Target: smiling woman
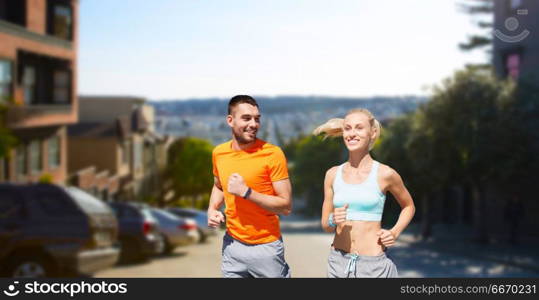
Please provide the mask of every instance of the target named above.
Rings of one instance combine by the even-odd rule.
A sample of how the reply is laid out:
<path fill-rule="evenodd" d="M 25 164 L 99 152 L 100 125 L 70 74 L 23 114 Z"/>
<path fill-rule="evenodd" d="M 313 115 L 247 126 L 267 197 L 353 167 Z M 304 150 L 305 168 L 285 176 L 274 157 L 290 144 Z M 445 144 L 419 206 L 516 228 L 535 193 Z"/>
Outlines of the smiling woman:
<path fill-rule="evenodd" d="M 355 109 L 348 112 L 344 119 L 332 119 L 315 129 L 314 135 L 324 134 L 326 138 L 341 136 L 349 152 L 348 161 L 327 171 L 324 186 L 324 201 L 322 209 L 322 226 L 325 231 L 335 233 L 328 261 L 328 277 L 398 277 L 397 269 L 387 251 L 387 247 L 393 246 L 397 238 L 410 222 L 415 212 L 413 201 L 398 173 L 388 166 L 373 160 L 369 153 L 381 133 L 381 125 L 367 109 Z M 397 223 L 389 230 L 381 229 L 381 220 L 387 191 L 394 196 L 401 207 L 401 212 Z"/>

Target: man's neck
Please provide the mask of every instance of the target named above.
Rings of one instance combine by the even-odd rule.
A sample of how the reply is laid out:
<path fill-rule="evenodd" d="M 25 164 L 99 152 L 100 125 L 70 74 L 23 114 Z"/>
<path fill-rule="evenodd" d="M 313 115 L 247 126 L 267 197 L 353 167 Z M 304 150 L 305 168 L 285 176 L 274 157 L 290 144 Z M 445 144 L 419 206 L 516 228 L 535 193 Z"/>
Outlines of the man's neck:
<path fill-rule="evenodd" d="M 233 150 L 238 151 L 240 151 L 245 150 L 250 148 L 256 143 L 257 139 L 256 139 L 252 142 L 245 144 L 240 143 L 235 139 L 237 138 L 233 137 L 232 140 L 231 146 Z"/>

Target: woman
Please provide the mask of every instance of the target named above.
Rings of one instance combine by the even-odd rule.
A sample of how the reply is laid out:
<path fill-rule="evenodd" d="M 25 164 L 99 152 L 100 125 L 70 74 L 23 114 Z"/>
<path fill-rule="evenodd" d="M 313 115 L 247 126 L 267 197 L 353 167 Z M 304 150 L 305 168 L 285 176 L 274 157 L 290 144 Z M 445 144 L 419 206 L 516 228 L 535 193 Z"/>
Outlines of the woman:
<path fill-rule="evenodd" d="M 324 184 L 324 201 L 322 209 L 322 226 L 325 231 L 335 233 L 333 242 L 328 260 L 328 277 L 334 278 L 341 277 L 398 277 L 397 269 L 394 263 L 385 253 L 387 248 L 393 246 L 396 240 L 410 222 L 415 212 L 415 207 L 412 198 L 398 173 L 388 166 L 373 160 L 369 153 L 380 134 L 381 128 L 380 124 L 367 109 L 356 109 L 348 112 L 344 119 L 332 119 L 319 127 L 312 133 L 316 135 L 323 133 L 327 137 L 342 136 L 349 153 L 348 161 L 341 165 L 333 167 L 327 171 Z M 387 191 L 393 195 L 401 207 L 400 215 L 395 225 L 389 230 L 381 228 L 381 218 Z"/>

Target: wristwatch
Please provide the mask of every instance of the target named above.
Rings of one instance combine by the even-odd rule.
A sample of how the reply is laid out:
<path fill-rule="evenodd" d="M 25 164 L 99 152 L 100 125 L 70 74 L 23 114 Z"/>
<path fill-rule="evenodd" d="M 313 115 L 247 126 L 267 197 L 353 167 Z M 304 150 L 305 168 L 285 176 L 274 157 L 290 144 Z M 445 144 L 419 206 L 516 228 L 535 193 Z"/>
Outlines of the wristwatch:
<path fill-rule="evenodd" d="M 252 190 L 249 186 L 248 189 L 244 195 L 243 197 L 244 199 L 248 199 L 248 198 L 250 195 L 252 191 Z"/>

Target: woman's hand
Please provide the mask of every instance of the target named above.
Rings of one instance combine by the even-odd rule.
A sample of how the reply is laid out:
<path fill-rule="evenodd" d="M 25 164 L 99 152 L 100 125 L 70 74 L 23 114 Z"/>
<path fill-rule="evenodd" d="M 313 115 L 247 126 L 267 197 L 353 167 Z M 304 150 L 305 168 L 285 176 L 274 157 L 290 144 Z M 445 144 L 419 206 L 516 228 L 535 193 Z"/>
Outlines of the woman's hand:
<path fill-rule="evenodd" d="M 346 222 L 346 216 L 347 212 L 348 204 L 343 205 L 345 206 L 339 208 L 335 208 L 333 214 L 333 223 L 337 225 L 338 226 Z"/>
<path fill-rule="evenodd" d="M 394 245 L 396 240 L 396 237 L 391 230 L 381 229 L 377 234 L 379 237 L 379 243 L 386 247 L 390 247 Z"/>

